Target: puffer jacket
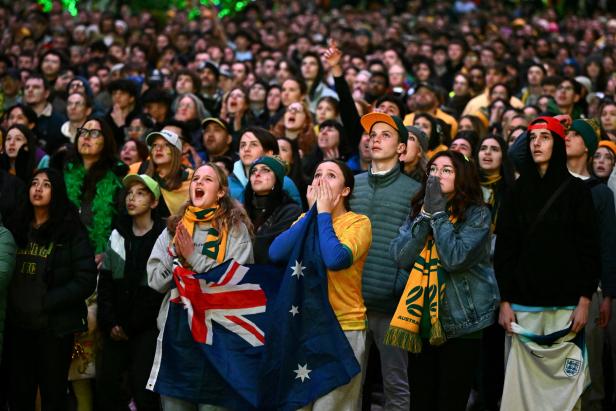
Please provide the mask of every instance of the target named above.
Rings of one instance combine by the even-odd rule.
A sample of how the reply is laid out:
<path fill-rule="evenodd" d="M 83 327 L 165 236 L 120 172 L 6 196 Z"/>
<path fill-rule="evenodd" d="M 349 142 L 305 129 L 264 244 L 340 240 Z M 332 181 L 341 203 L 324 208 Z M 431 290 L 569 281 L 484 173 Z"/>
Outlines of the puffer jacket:
<path fill-rule="evenodd" d="M 390 257 L 389 248 L 390 243 L 398 234 L 399 227 L 403 224 L 410 212 L 411 200 L 420 187 L 419 183 L 402 173 L 397 165 L 390 171 L 382 175 L 373 174 L 371 171 L 355 176 L 355 187 L 350 202 L 352 212 L 365 215 L 370 219 L 372 226 L 372 244 L 367 256 L 362 275 L 362 293 L 367 309 L 387 314 L 393 314 L 400 296 L 404 288 L 409 272 L 400 268 L 396 262 Z"/>

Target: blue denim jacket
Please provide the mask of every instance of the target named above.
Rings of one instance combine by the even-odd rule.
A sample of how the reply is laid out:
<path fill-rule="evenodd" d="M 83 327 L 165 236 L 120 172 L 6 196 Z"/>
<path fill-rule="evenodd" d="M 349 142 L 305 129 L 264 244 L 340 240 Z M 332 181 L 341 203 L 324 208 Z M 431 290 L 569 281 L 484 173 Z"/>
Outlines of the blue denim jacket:
<path fill-rule="evenodd" d="M 412 221 L 408 219 L 399 231 L 399 235 L 390 243 L 390 252 L 400 267 L 410 270 L 416 258 L 423 248 L 429 234 L 433 234 L 441 265 L 445 272 L 445 297 L 442 303 L 441 322 L 448 338 L 454 338 L 475 332 L 488 326 L 494 322 L 496 308 L 499 301 L 499 293 L 490 259 L 490 234 L 491 215 L 487 207 L 471 206 L 466 210 L 464 222 L 453 224 L 449 221 L 448 214 L 442 213 L 431 219 L 419 215 Z"/>

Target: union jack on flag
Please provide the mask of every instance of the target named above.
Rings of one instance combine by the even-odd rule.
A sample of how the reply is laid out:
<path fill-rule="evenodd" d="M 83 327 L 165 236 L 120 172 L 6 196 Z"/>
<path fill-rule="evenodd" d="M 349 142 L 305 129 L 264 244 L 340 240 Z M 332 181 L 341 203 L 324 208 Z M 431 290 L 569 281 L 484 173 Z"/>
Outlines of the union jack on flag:
<path fill-rule="evenodd" d="M 195 277 L 195 273 L 183 267 L 179 263 L 174 264 L 173 276 L 176 288 L 171 291 L 171 303 L 183 304 L 188 313 L 188 323 L 195 341 L 212 346 L 214 335 L 213 321 L 239 336 L 254 347 L 265 345 L 265 335 L 262 329 L 246 317 L 247 315 L 264 313 L 266 309 L 267 298 L 260 285 L 248 283 L 239 284 L 244 278 L 249 269 L 233 261 L 217 281 L 209 281 Z"/>

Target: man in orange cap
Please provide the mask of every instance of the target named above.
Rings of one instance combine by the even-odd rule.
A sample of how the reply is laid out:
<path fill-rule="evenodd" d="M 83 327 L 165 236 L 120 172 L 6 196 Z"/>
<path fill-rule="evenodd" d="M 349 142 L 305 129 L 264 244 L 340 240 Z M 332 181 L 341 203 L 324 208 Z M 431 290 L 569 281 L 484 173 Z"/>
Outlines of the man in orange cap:
<path fill-rule="evenodd" d="M 389 243 L 397 236 L 399 228 L 410 213 L 410 200 L 420 188 L 420 183 L 401 173 L 398 156 L 405 151 L 408 133 L 400 117 L 375 112 L 364 115 L 361 119 L 361 123 L 370 140 L 371 161 L 370 170 L 355 177 L 355 188 L 351 200 L 351 207 L 355 212 L 363 214 L 370 218 L 373 230 L 372 244 L 367 256 L 362 275 L 362 292 L 367 310 L 368 322 L 367 351 L 373 341 L 377 345 L 380 356 L 385 399 L 384 410 L 409 410 L 410 398 L 407 370 L 408 360 L 408 353 L 402 349 L 384 344 L 384 337 L 409 274 L 399 268 L 389 254 Z"/>

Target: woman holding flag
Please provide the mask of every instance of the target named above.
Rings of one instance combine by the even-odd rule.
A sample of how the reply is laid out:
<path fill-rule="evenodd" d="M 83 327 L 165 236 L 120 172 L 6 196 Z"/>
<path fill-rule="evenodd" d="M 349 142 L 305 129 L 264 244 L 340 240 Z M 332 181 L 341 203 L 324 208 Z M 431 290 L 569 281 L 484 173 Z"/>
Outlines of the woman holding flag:
<path fill-rule="evenodd" d="M 391 242 L 390 252 L 400 266 L 410 270 L 408 281 L 386 337 L 386 343 L 412 351 L 409 361 L 411 405 L 414 410 L 465 410 L 475 369 L 478 364 L 481 330 L 493 323 L 498 299 L 498 291 L 490 260 L 490 211 L 483 204 L 479 179 L 474 165 L 461 154 L 449 150 L 434 154 L 427 166 L 428 178 L 412 202 L 411 216 L 401 228 L 399 236 Z"/>
<path fill-rule="evenodd" d="M 318 213 L 317 219 L 319 246 L 324 265 L 327 269 L 328 295 L 329 302 L 362 370 L 364 369 L 366 332 L 366 311 L 361 291 L 361 275 L 367 254 L 371 244 L 372 234 L 370 221 L 366 216 L 350 211 L 349 201 L 354 185 L 354 177 L 352 172 L 344 162 L 337 160 L 325 160 L 317 166 L 312 183 L 308 186 L 307 199 L 311 210 L 300 218 L 292 227 L 277 237 L 270 247 L 269 253 L 271 261 L 278 263 L 287 261 L 299 236 L 302 232 L 302 227 L 310 221 L 311 213 Z M 363 371 L 359 371 L 348 384 L 339 387 L 302 408 L 301 411 L 348 411 L 361 410 L 361 388 Z"/>
<path fill-rule="evenodd" d="M 207 163 L 196 170 L 189 185 L 189 201 L 181 210 L 180 214 L 168 218 L 167 227 L 159 237 L 152 251 L 147 265 L 148 285 L 161 293 L 166 293 L 158 317 L 158 327 L 161 331 L 151 377 L 155 378 L 160 362 L 162 336 L 167 318 L 173 276 L 174 264 L 198 273 L 208 271 L 227 260 L 233 259 L 240 264 L 253 263 L 253 253 L 250 233 L 251 225 L 250 221 L 240 205 L 230 198 L 226 174 L 214 163 Z M 202 409 L 215 410 L 221 408 L 196 404 L 186 400 L 167 396 L 161 392 L 163 409 L 167 411 L 202 410 Z M 193 381 L 181 381 L 183 374 L 177 374 L 177 385 L 191 385 Z M 190 361 L 206 361 L 197 357 Z"/>

